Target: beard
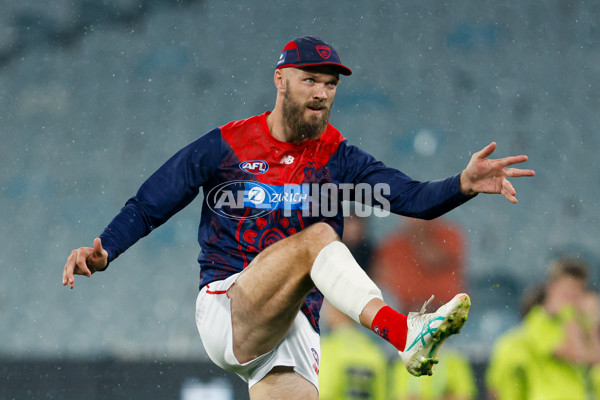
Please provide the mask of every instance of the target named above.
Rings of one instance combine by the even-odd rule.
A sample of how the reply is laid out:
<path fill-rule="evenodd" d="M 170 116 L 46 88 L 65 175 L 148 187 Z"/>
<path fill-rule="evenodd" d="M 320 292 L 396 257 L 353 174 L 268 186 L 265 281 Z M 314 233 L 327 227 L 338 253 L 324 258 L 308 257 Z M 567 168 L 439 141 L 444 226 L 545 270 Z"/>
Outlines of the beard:
<path fill-rule="evenodd" d="M 313 101 L 303 104 L 296 102 L 292 99 L 291 92 L 288 85 L 284 96 L 283 107 L 283 116 L 284 122 L 291 133 L 292 133 L 294 142 L 300 142 L 309 139 L 314 139 L 318 138 L 328 125 L 330 113 L 330 108 L 322 101 Z M 321 115 L 312 115 L 306 120 L 304 116 L 307 107 L 322 110 Z"/>

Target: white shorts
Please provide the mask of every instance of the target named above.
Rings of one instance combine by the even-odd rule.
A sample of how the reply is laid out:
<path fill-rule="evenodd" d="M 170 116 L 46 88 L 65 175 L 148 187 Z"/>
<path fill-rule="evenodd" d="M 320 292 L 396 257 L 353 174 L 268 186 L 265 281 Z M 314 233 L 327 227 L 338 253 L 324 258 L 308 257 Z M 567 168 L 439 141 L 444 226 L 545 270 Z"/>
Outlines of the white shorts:
<path fill-rule="evenodd" d="M 198 295 L 196 303 L 196 322 L 200 336 L 207 353 L 213 362 L 223 369 L 237 373 L 251 387 L 267 375 L 273 367 L 280 366 L 293 367 L 294 371 L 309 381 L 318 389 L 318 372 L 321 355 L 319 334 L 314 330 L 303 313 L 299 311 L 290 330 L 274 349 L 248 362 L 240 364 L 233 353 L 232 330 L 230 300 L 226 291 L 235 283 L 240 273 L 231 276 L 224 280 L 213 282 L 203 288 Z"/>

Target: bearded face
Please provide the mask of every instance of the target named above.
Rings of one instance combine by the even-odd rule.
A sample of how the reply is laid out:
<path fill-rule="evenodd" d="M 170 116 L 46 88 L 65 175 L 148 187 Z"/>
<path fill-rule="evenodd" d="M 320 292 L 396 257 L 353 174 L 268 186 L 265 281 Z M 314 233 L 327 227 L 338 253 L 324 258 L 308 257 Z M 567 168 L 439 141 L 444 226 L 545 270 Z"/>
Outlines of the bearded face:
<path fill-rule="evenodd" d="M 294 97 L 289 80 L 286 80 L 286 89 L 283 104 L 283 114 L 284 122 L 292 135 L 295 142 L 300 142 L 307 139 L 313 139 L 318 138 L 328 125 L 331 106 L 325 99 L 313 100 L 307 102 L 297 101 Z"/>

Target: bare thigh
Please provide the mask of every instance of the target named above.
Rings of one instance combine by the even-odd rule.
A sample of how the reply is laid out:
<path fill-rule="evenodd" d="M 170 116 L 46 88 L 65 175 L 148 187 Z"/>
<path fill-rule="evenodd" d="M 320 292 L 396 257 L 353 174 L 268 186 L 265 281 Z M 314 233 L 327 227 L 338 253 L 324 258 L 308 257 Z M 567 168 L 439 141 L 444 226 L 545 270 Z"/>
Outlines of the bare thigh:
<path fill-rule="evenodd" d="M 289 330 L 307 294 L 315 287 L 310 277 L 310 270 L 315 258 L 323 247 L 335 240 L 339 239 L 333 228 L 324 223 L 317 223 L 296 234 L 271 245 L 257 256 L 238 278 L 235 285 L 228 291 L 231 301 L 234 355 L 240 363 L 249 361 L 273 349 L 281 340 Z"/>
<path fill-rule="evenodd" d="M 283 399 L 292 400 L 318 400 L 318 391 L 315 386 L 298 374 L 290 367 L 276 367 L 267 375 L 249 390 L 251 400 L 279 400 Z"/>

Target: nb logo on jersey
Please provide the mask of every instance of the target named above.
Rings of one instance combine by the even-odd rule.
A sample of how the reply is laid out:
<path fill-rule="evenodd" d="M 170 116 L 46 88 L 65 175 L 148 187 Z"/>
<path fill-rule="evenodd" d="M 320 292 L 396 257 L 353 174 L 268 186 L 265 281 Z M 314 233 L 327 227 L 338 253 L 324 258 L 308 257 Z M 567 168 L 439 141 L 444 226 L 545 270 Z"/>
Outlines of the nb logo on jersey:
<path fill-rule="evenodd" d="M 281 164 L 285 164 L 288 165 L 293 163 L 295 159 L 294 157 L 290 155 L 285 155 L 280 161 Z"/>
<path fill-rule="evenodd" d="M 250 160 L 242 162 L 239 166 L 243 171 L 256 175 L 266 173 L 269 168 L 268 162 L 261 160 Z"/>

